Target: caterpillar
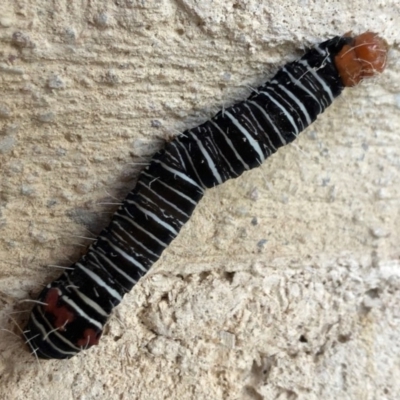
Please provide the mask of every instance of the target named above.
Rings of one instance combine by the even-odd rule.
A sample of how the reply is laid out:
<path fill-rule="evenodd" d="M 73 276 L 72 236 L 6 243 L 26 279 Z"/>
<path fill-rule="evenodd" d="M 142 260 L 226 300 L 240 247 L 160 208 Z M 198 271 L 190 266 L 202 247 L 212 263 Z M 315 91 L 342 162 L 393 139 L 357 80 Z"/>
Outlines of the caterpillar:
<path fill-rule="evenodd" d="M 384 70 L 388 49 L 387 42 L 374 33 L 367 32 L 354 37 L 349 34 L 332 38 L 314 47 L 298 60 L 285 65 L 271 80 L 252 92 L 248 99 L 218 113 L 210 120 L 193 129 L 186 130 L 154 155 L 149 165 L 140 173 L 137 184 L 114 215 L 108 227 L 103 230 L 84 256 L 58 278 L 45 287 L 32 310 L 24 334 L 28 344 L 34 354 L 43 359 L 65 359 L 98 344 L 105 324 L 114 308 L 158 259 L 188 220 L 207 189 L 239 176 L 245 171 L 259 166 L 280 147 L 290 143 L 328 107 L 344 88 L 354 86 L 364 79 Z"/>

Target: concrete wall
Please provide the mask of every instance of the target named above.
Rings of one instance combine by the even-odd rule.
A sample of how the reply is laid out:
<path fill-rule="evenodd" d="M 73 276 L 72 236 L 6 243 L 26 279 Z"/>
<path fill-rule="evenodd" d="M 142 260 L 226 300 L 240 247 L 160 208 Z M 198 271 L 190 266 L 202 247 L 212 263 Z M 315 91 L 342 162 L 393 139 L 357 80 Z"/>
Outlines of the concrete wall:
<path fill-rule="evenodd" d="M 0 399 L 9 399 L 373 399 L 396 399 L 400 390 L 399 306 L 400 302 L 400 216 L 400 79 L 400 6 L 398 1 L 339 0 L 334 2 L 243 0 L 234 1 L 154 0 L 79 1 L 2 0 L 0 8 L 0 326 Z M 49 265 L 67 265 L 76 260 L 109 219 L 116 206 L 133 185 L 142 165 L 169 139 L 185 128 L 196 126 L 222 107 L 245 98 L 250 89 L 268 79 L 282 64 L 301 55 L 307 46 L 350 30 L 359 33 L 370 29 L 379 33 L 392 45 L 387 72 L 347 92 L 292 145 L 281 150 L 260 168 L 207 193 L 190 222 L 149 273 L 115 311 L 100 345 L 70 360 L 37 362 L 25 347 L 18 328 L 25 323 L 30 304 L 19 302 L 36 296 L 43 286 L 60 273 Z"/>

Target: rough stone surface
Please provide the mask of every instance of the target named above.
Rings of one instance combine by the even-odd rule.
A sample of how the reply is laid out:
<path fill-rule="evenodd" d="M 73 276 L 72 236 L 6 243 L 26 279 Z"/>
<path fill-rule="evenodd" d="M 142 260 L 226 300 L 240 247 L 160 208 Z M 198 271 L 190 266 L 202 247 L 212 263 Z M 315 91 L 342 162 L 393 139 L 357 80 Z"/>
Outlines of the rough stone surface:
<path fill-rule="evenodd" d="M 0 144 L 0 399 L 60 400 L 123 399 L 397 399 L 400 392 L 400 264 L 399 259 L 400 217 L 400 61 L 399 46 L 400 6 L 398 1 L 339 0 L 334 2 L 243 0 L 238 1 L 150 0 L 83 1 L 3 0 L 0 5 Z M 224 106 L 245 98 L 250 89 L 268 79 L 280 65 L 301 55 L 305 47 L 329 37 L 352 30 L 357 33 L 370 29 L 384 35 L 392 47 L 387 72 L 346 93 L 294 144 L 278 152 L 260 168 L 209 192 L 181 233 L 150 272 L 115 311 L 100 345 L 70 360 L 38 362 L 27 351 L 20 334 L 31 304 L 20 302 L 35 296 L 60 271 L 47 265 L 68 265 L 80 256 L 133 185 L 140 169 L 164 142 L 186 128 L 196 126 Z"/>

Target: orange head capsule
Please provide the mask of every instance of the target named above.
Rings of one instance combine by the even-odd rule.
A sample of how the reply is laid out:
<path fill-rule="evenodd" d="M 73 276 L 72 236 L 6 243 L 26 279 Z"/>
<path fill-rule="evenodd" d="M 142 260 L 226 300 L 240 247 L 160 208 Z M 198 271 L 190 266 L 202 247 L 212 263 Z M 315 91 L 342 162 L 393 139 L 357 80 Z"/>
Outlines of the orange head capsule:
<path fill-rule="evenodd" d="M 355 37 L 350 44 L 344 46 L 340 52 L 335 57 L 335 64 L 343 83 L 347 88 L 357 84 L 366 77 L 372 76 L 383 71 L 386 65 L 386 61 L 388 49 L 388 45 L 386 41 L 373 32 L 367 32 Z"/>

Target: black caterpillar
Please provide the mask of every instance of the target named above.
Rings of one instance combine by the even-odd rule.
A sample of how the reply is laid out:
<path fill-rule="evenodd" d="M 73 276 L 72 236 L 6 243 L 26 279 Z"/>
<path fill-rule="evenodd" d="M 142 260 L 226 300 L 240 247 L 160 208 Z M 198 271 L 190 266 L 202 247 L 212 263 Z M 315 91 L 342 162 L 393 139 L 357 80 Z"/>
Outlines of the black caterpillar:
<path fill-rule="evenodd" d="M 154 156 L 149 166 L 141 172 L 136 186 L 113 217 L 110 224 L 100 235 L 84 256 L 67 271 L 44 289 L 32 311 L 24 334 L 31 349 L 39 358 L 69 358 L 99 342 L 105 323 L 113 309 L 150 268 L 188 220 L 207 189 L 239 176 L 245 171 L 257 167 L 280 147 L 291 142 L 326 109 L 346 86 L 353 86 L 364 78 L 384 69 L 387 50 L 386 42 L 370 31 L 356 37 L 345 36 L 333 38 L 308 51 L 302 58 L 283 67 L 272 80 L 252 92 L 247 100 L 218 113 L 215 117 L 196 128 L 185 131 Z"/>

